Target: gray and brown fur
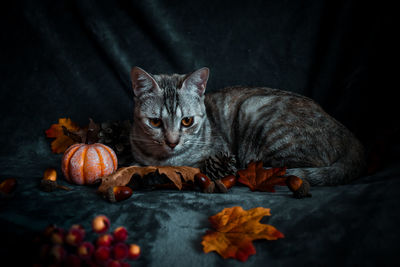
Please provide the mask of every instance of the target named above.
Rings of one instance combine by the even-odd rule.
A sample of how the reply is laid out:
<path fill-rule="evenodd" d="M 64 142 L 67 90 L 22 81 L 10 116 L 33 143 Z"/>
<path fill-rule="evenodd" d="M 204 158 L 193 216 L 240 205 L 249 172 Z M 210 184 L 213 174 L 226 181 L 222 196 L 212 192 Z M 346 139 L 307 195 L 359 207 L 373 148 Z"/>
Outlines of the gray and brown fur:
<path fill-rule="evenodd" d="M 312 185 L 333 185 L 347 183 L 361 175 L 364 167 L 364 158 L 363 147 L 350 131 L 329 115 L 317 104 L 309 98 L 294 93 L 268 88 L 229 87 L 213 94 L 204 94 L 209 73 L 207 67 L 186 75 L 151 75 L 136 67 L 131 70 L 131 75 L 135 97 L 134 122 L 130 137 L 133 156 L 138 163 L 144 165 L 182 165 L 199 167 L 206 158 L 221 151 L 236 155 L 238 167 L 243 169 L 251 160 L 262 160 L 266 167 L 286 166 L 288 174 L 308 179 Z M 195 116 L 195 122 L 191 127 L 185 128 L 180 123 L 183 117 Z M 160 118 L 163 127 L 156 129 L 147 123 L 149 117 Z M 177 144 L 173 149 L 171 143 Z"/>

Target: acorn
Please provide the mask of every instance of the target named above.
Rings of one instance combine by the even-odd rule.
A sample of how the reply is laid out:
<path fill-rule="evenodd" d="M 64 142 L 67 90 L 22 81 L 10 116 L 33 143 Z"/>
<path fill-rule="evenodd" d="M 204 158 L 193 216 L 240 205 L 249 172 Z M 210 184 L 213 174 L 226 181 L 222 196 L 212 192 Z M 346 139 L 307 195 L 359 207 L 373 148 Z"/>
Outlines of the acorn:
<path fill-rule="evenodd" d="M 195 176 L 195 182 L 200 188 L 204 193 L 213 193 L 215 189 L 215 184 L 209 177 L 202 173 L 197 173 Z"/>
<path fill-rule="evenodd" d="M 110 187 L 107 191 L 106 198 L 111 202 L 117 202 L 128 199 L 132 194 L 133 192 L 131 188 L 127 186 L 116 186 L 114 187 Z"/>
<path fill-rule="evenodd" d="M 57 179 L 57 173 L 55 169 L 51 168 L 47 168 L 44 173 L 43 179 L 46 180 L 56 181 Z"/>
<path fill-rule="evenodd" d="M 223 193 L 227 193 L 228 190 L 224 183 L 220 180 L 222 179 L 219 179 L 214 181 L 215 185 L 215 189 L 217 189 L 217 192 Z"/>
<path fill-rule="evenodd" d="M 10 198 L 15 194 L 13 194 L 17 185 L 17 180 L 14 178 L 9 178 L 7 179 L 6 179 L 0 183 L 0 199 L 5 199 Z"/>
<path fill-rule="evenodd" d="M 235 175 L 230 175 L 223 177 L 221 180 L 221 181 L 225 186 L 228 190 L 229 189 L 236 184 L 237 178 Z"/>
<path fill-rule="evenodd" d="M 216 186 L 217 189 L 218 187 L 218 191 L 222 193 L 227 193 L 228 190 L 236 184 L 237 178 L 235 175 L 229 175 L 227 176 L 226 176 L 221 179 L 216 180 L 214 181 Z"/>
<path fill-rule="evenodd" d="M 40 183 L 40 187 L 43 191 L 47 192 L 51 192 L 57 189 L 61 189 L 69 191 L 71 188 L 61 185 L 58 185 L 57 180 L 57 174 L 56 170 L 52 168 L 47 168 L 44 173 L 43 178 Z"/>
<path fill-rule="evenodd" d="M 0 192 L 5 194 L 9 194 L 13 192 L 15 189 L 17 184 L 17 180 L 14 178 L 9 178 L 7 179 L 6 179 L 0 183 Z"/>
<path fill-rule="evenodd" d="M 215 183 L 215 187 L 214 192 L 227 193 L 230 188 L 236 183 L 237 179 L 238 178 L 234 175 L 228 175 L 220 179 L 218 179 L 211 181 Z"/>
<path fill-rule="evenodd" d="M 309 183 L 306 179 L 302 179 L 296 176 L 291 175 L 286 178 L 286 183 L 289 189 L 293 192 L 293 196 L 298 199 L 313 196 L 309 193 L 310 189 L 310 185 Z"/>

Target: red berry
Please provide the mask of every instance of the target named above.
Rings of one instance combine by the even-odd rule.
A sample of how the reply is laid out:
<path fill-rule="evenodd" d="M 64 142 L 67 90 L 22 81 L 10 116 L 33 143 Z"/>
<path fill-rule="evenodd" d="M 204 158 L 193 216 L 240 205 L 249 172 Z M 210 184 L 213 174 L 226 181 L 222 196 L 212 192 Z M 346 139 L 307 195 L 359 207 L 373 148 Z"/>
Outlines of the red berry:
<path fill-rule="evenodd" d="M 74 229 L 78 229 L 84 233 L 85 235 L 85 230 L 83 226 L 79 224 L 75 224 L 71 226 L 70 229 L 70 230 Z"/>
<path fill-rule="evenodd" d="M 49 244 L 44 244 L 42 245 L 41 246 L 39 251 L 39 255 L 40 259 L 44 261 L 44 260 L 48 259 L 48 254 L 49 256 L 50 250 L 51 248 Z"/>
<path fill-rule="evenodd" d="M 84 266 L 91 267 L 97 267 L 104 266 L 104 264 L 102 264 L 100 265 L 95 262 L 91 260 L 85 260 L 84 265 Z"/>
<path fill-rule="evenodd" d="M 50 238 L 51 235 L 57 227 L 54 225 L 50 225 L 46 227 L 43 232 L 43 236 L 46 237 Z"/>
<path fill-rule="evenodd" d="M 113 237 L 111 234 L 104 234 L 100 236 L 99 236 L 96 241 L 96 245 L 99 246 L 107 246 L 107 247 L 111 246 L 112 243 L 114 238 Z"/>
<path fill-rule="evenodd" d="M 121 263 L 117 260 L 113 260 L 109 262 L 108 261 L 107 267 L 121 267 Z"/>
<path fill-rule="evenodd" d="M 122 260 L 128 257 L 128 246 L 124 243 L 118 243 L 114 245 L 113 250 L 113 255 L 114 259 L 118 260 Z"/>
<path fill-rule="evenodd" d="M 114 230 L 113 235 L 116 242 L 123 242 L 127 239 L 128 233 L 125 227 L 121 226 L 119 227 L 118 227 Z"/>
<path fill-rule="evenodd" d="M 77 252 L 78 256 L 82 258 L 83 259 L 89 259 L 92 255 L 94 251 L 94 247 L 92 243 L 88 242 L 83 242 L 79 247 L 78 245 Z"/>
<path fill-rule="evenodd" d="M 92 226 L 93 230 L 97 233 L 103 233 L 107 231 L 109 229 L 110 223 L 109 219 L 104 215 L 99 215 L 94 218 L 92 222 Z"/>
<path fill-rule="evenodd" d="M 50 253 L 50 255 L 54 262 L 60 262 L 65 258 L 66 254 L 66 252 L 64 248 L 60 245 L 55 245 L 51 248 Z"/>
<path fill-rule="evenodd" d="M 141 253 L 141 249 L 139 245 L 135 244 L 131 244 L 129 245 L 128 254 L 128 258 L 131 259 L 135 260 L 139 258 Z"/>
<path fill-rule="evenodd" d="M 65 238 L 66 243 L 72 246 L 77 246 L 82 243 L 83 239 L 84 241 L 85 232 L 82 230 L 78 228 L 71 228 Z"/>
<path fill-rule="evenodd" d="M 53 244 L 58 244 L 60 245 L 64 243 L 65 233 L 63 229 L 61 228 L 55 228 L 50 235 L 50 239 Z"/>
<path fill-rule="evenodd" d="M 130 267 L 130 264 L 126 262 L 120 262 L 121 266 L 122 267 Z"/>
<path fill-rule="evenodd" d="M 64 262 L 64 265 L 67 266 L 76 267 L 80 267 L 81 265 L 81 260 L 77 255 L 73 254 L 69 254 L 66 258 Z"/>
<path fill-rule="evenodd" d="M 97 248 L 94 255 L 97 262 L 102 263 L 106 261 L 110 258 L 110 250 L 109 248 L 104 246 L 101 246 Z"/>

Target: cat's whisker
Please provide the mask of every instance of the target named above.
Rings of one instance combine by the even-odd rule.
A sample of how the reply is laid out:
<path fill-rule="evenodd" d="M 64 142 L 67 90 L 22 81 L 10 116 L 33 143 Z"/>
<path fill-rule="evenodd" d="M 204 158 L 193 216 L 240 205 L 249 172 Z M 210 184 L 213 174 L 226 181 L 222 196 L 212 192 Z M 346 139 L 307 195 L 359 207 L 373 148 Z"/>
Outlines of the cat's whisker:
<path fill-rule="evenodd" d="M 183 143 L 197 144 L 206 144 L 209 142 L 199 141 L 195 141 L 189 140 Z"/>
<path fill-rule="evenodd" d="M 184 143 L 184 145 L 198 145 L 202 147 L 210 147 L 213 145 L 209 143 L 201 143 L 191 142 L 187 142 L 189 143 Z"/>
<path fill-rule="evenodd" d="M 186 143 L 195 144 L 206 144 L 210 143 L 205 141 L 191 140 L 187 140 L 183 142 L 186 144 Z"/>
<path fill-rule="evenodd" d="M 159 149 L 160 147 L 161 146 L 157 144 L 153 144 L 151 143 L 146 145 L 143 147 L 150 149 Z"/>

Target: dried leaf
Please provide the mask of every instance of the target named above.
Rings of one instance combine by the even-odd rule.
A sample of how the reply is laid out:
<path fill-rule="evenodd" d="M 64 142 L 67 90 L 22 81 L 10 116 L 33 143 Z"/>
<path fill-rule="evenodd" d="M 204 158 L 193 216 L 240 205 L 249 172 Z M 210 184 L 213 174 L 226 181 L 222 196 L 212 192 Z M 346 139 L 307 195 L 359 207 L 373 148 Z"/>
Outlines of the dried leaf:
<path fill-rule="evenodd" d="M 60 118 L 57 124 L 53 124 L 50 128 L 45 131 L 46 137 L 51 138 L 56 138 L 51 144 L 51 148 L 53 153 L 62 153 L 71 145 L 75 143 L 70 137 L 64 135 L 63 128 L 62 129 L 63 126 L 70 131 L 79 131 L 80 127 L 75 123 L 70 120 L 72 119 L 66 118 Z"/>
<path fill-rule="evenodd" d="M 86 132 L 88 132 L 84 129 L 80 129 L 77 131 L 76 132 L 68 130 L 65 126 L 62 126 L 63 132 L 64 135 L 72 139 L 74 142 L 79 143 L 85 143 L 86 141 Z"/>
<path fill-rule="evenodd" d="M 173 183 L 180 191 L 182 188 L 182 178 L 184 182 L 192 181 L 190 182 L 194 182 L 194 176 L 201 171 L 197 168 L 190 167 L 184 166 L 150 166 L 144 167 L 132 166 L 119 168 L 115 173 L 101 178 L 102 182 L 98 189 L 98 192 L 103 194 L 106 193 L 109 187 L 119 186 L 123 186 L 127 185 L 130 181 L 133 175 L 137 174 L 142 177 L 148 174 L 157 172 L 160 174 L 165 174 Z"/>
<path fill-rule="evenodd" d="M 83 143 L 92 144 L 98 142 L 98 134 L 100 130 L 100 126 L 94 122 L 90 117 L 88 126 L 82 128 L 68 118 L 60 118 L 58 124 L 53 124 L 49 129 L 45 131 L 47 137 L 52 138 L 57 138 L 51 143 L 52 153 L 64 153 L 68 147 L 75 143 Z"/>
<path fill-rule="evenodd" d="M 239 177 L 238 181 L 243 184 L 247 185 L 252 191 L 275 192 L 274 185 L 285 185 L 286 177 L 282 177 L 286 174 L 286 167 L 278 168 L 273 168 L 267 169 L 263 168 L 263 163 L 260 161 L 254 162 L 249 163 L 247 169 L 237 171 Z"/>
<path fill-rule="evenodd" d="M 209 217 L 209 220 L 215 230 L 209 230 L 203 237 L 202 243 L 204 252 L 207 253 L 214 250 L 224 258 L 234 258 L 245 262 L 250 255 L 257 253 L 252 243 L 253 240 L 259 239 L 276 240 L 285 236 L 273 226 L 258 222 L 265 216 L 270 216 L 270 209 L 259 207 L 248 210 L 244 210 L 239 205 L 231 208 L 226 208 L 216 215 Z"/>

